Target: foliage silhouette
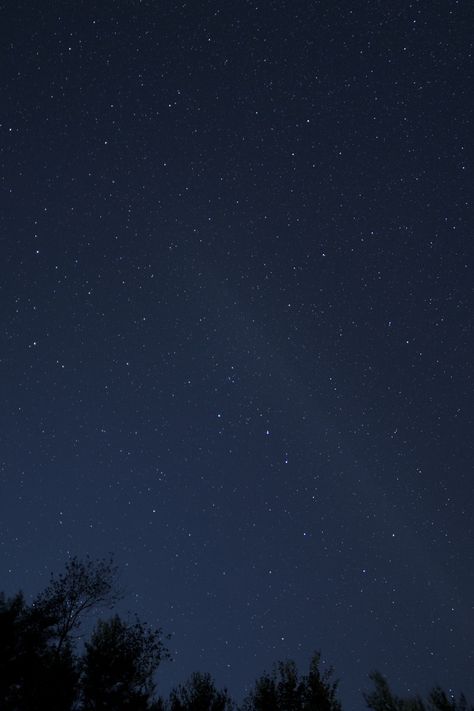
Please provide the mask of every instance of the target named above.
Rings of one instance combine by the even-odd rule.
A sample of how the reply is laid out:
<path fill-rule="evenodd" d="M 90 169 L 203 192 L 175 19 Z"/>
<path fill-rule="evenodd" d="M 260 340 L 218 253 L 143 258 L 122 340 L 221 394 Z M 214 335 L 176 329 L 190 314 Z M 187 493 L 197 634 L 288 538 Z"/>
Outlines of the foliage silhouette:
<path fill-rule="evenodd" d="M 392 692 L 386 679 L 380 672 L 376 671 L 368 675 L 375 687 L 373 691 L 369 693 L 364 693 L 364 698 L 369 709 L 376 711 L 426 711 L 422 701 L 418 696 L 404 699 L 398 697 Z"/>
<path fill-rule="evenodd" d="M 72 643 L 72 633 L 78 630 L 84 617 L 90 612 L 112 607 L 123 596 L 117 585 L 117 567 L 112 558 L 95 560 L 88 557 L 84 560 L 74 557 L 66 563 L 64 572 L 57 576 L 51 575 L 50 585 L 34 600 L 34 607 L 40 610 L 43 614 L 51 619 L 54 629 L 58 651 L 67 641 Z"/>
<path fill-rule="evenodd" d="M 117 584 L 117 568 L 112 559 L 97 560 L 72 558 L 59 576 L 52 576 L 47 588 L 28 606 L 21 592 L 9 598 L 0 592 L 0 711 L 236 711 L 237 707 L 226 690 L 218 690 L 210 674 L 196 672 L 185 682 L 172 690 L 168 699 L 154 699 L 154 674 L 162 662 L 170 658 L 161 629 L 152 629 L 137 619 L 132 624 L 115 615 L 110 620 L 98 620 L 80 655 L 76 647 L 82 621 L 89 614 L 114 605 L 122 596 Z M 337 696 L 338 681 L 334 680 L 332 668 L 321 670 L 321 656 L 316 652 L 311 658 L 308 673 L 301 675 L 294 661 L 279 661 L 270 673 L 265 673 L 258 678 L 238 711 L 343 711 Z M 367 707 L 373 711 L 474 711 L 463 695 L 456 698 L 436 685 L 424 700 L 418 695 L 405 699 L 394 694 L 382 674 L 375 672 L 370 676 L 374 689 L 364 694 Z"/>
<path fill-rule="evenodd" d="M 73 705 L 78 676 L 76 660 L 69 644 L 64 644 L 60 651 L 53 643 L 54 633 L 52 620 L 37 609 L 27 606 L 22 595 L 18 594 L 9 600 L 0 595 L 0 708 L 4 711 L 42 711 L 47 708 L 51 711 L 68 711 Z"/>
<path fill-rule="evenodd" d="M 434 687 L 429 694 L 425 702 L 419 695 L 409 698 L 405 698 L 399 697 L 392 692 L 386 679 L 380 672 L 376 671 L 368 675 L 375 687 L 370 693 L 364 693 L 364 697 L 368 707 L 374 711 L 474 711 L 474 707 L 468 703 L 464 695 L 461 694 L 458 700 L 453 697 L 449 698 L 442 688 L 438 686 Z"/>
<path fill-rule="evenodd" d="M 233 711 L 235 705 L 231 699 L 226 689 L 222 690 L 218 690 L 210 674 L 206 673 L 195 672 L 191 676 L 185 683 L 173 689 L 169 696 L 169 702 L 163 706 L 169 711 Z"/>
<path fill-rule="evenodd" d="M 162 641 L 161 630 L 151 630 L 138 620 L 132 625 L 128 624 L 115 615 L 112 619 L 98 622 L 90 640 L 85 646 L 85 652 L 82 663 L 82 699 L 84 711 L 89 711 L 129 709 L 149 709 L 154 689 L 153 675 L 162 661 L 169 658 L 169 654 Z"/>
<path fill-rule="evenodd" d="M 319 653 L 314 653 L 310 662 L 309 674 L 300 677 L 296 665 L 293 661 L 279 662 L 270 674 L 266 673 L 257 679 L 254 688 L 244 702 L 243 711 L 341 711 L 341 706 L 336 695 L 338 682 L 332 680 L 333 672 L 331 668 L 321 673 L 320 668 L 321 657 Z"/>

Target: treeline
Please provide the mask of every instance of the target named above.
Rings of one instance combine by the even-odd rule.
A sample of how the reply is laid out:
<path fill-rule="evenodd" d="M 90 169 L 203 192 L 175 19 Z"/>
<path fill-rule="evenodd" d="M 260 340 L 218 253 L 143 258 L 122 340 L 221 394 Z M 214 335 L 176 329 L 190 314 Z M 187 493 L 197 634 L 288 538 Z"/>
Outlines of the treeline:
<path fill-rule="evenodd" d="M 0 711 L 343 711 L 337 696 L 338 683 L 331 669 L 320 671 L 320 654 L 313 654 L 307 673 L 301 674 L 293 661 L 278 662 L 272 671 L 259 677 L 245 700 L 238 706 L 224 689 L 218 689 L 209 674 L 194 673 L 188 681 L 172 690 L 167 698 L 157 697 L 154 681 L 155 672 L 162 663 L 170 658 L 166 637 L 161 629 L 153 629 L 138 619 L 126 621 L 116 614 L 105 620 L 99 620 L 78 653 L 77 647 L 82 622 L 88 613 L 113 608 L 121 596 L 117 583 L 117 569 L 113 561 L 72 558 L 62 574 L 52 577 L 48 586 L 31 604 L 27 604 L 21 592 L 8 599 L 0 593 Z M 364 696 L 367 707 L 375 711 L 474 711 L 462 695 L 455 700 L 438 687 L 434 688 L 426 700 L 420 697 L 400 698 L 393 693 L 384 677 L 377 672 L 372 674 L 373 690 Z"/>

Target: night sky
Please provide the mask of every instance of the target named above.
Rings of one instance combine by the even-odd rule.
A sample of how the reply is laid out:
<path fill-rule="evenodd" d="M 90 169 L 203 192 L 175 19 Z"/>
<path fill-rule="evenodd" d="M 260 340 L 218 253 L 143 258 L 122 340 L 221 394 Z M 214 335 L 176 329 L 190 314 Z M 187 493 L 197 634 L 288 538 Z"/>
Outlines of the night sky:
<path fill-rule="evenodd" d="M 369 671 L 380 668 L 398 692 L 425 691 L 436 682 L 474 697 L 472 674 L 474 621 L 472 319 L 473 220 L 472 215 L 472 2 L 452 0 L 313 0 L 102 0 L 0 2 L 1 327 L 0 332 L 0 590 L 37 594 L 70 556 L 115 554 L 127 593 L 122 605 L 170 633 L 174 661 L 159 671 L 163 691 L 196 669 L 209 672 L 239 700 L 259 673 L 288 656 L 304 667 L 316 648 L 335 669 L 347 709 L 361 709 Z"/>

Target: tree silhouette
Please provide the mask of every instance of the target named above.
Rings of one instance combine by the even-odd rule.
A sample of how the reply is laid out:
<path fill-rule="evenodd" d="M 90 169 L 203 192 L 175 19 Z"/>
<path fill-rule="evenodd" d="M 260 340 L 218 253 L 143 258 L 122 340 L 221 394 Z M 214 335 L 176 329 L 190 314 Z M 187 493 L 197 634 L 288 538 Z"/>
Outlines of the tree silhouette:
<path fill-rule="evenodd" d="M 337 698 L 337 694 L 338 680 L 332 680 L 333 674 L 332 666 L 321 673 L 320 668 L 321 654 L 318 652 L 313 654 L 310 663 L 309 673 L 304 679 L 304 709 L 314 709 L 320 711 L 341 711 L 341 705 Z"/>
<path fill-rule="evenodd" d="M 375 687 L 373 691 L 369 693 L 364 693 L 364 698 L 368 707 L 374 711 L 425 711 L 425 707 L 421 699 L 417 696 L 405 699 L 398 697 L 392 692 L 386 679 L 380 672 L 376 671 L 368 675 Z"/>
<path fill-rule="evenodd" d="M 462 693 L 457 700 L 454 698 L 449 698 L 441 687 L 437 686 L 433 688 L 428 697 L 428 702 L 427 707 L 429 711 L 474 711 L 474 705 L 468 704 L 466 697 Z"/>
<path fill-rule="evenodd" d="M 211 675 L 206 673 L 195 672 L 191 676 L 188 681 L 172 690 L 170 694 L 169 703 L 163 706 L 170 711 L 232 711 L 235 707 L 226 689 L 221 691 L 217 689 Z"/>
<path fill-rule="evenodd" d="M 320 653 L 315 653 L 311 659 L 308 675 L 300 676 L 296 665 L 293 661 L 279 662 L 274 668 L 272 672 L 263 674 L 256 682 L 254 688 L 244 702 L 243 711 L 341 711 L 341 707 L 336 695 L 338 682 L 332 680 L 332 668 L 320 673 Z"/>
<path fill-rule="evenodd" d="M 268 711 L 280 708 L 278 695 L 276 678 L 275 674 L 263 674 L 255 683 L 254 689 L 244 701 L 243 707 L 243 711 Z"/>
<path fill-rule="evenodd" d="M 73 631 L 78 630 L 84 616 L 93 611 L 111 607 L 123 596 L 117 585 L 117 567 L 114 563 L 113 558 L 94 560 L 88 557 L 84 560 L 74 557 L 66 563 L 64 572 L 57 576 L 51 575 L 50 585 L 34 600 L 34 607 L 51 620 L 56 638 L 57 649 L 60 650 L 67 641 L 71 642 Z"/>
<path fill-rule="evenodd" d="M 22 595 L 18 594 L 9 600 L 0 595 L 0 708 L 4 711 L 42 711 L 46 709 L 53 711 L 67 711 L 72 708 L 78 675 L 76 661 L 69 645 L 65 644 L 60 652 L 53 644 L 53 630 L 51 619 L 38 610 L 27 606 Z"/>
<path fill-rule="evenodd" d="M 438 686 L 434 687 L 429 694 L 426 703 L 419 695 L 409 698 L 405 698 L 399 697 L 392 692 L 386 679 L 380 672 L 376 671 L 368 675 L 375 687 L 370 693 L 364 693 L 364 697 L 368 707 L 374 711 L 474 711 L 474 706 L 470 705 L 462 693 L 457 701 L 454 697 L 449 698 L 442 688 Z"/>
<path fill-rule="evenodd" d="M 107 620 L 99 620 L 79 656 L 76 646 L 82 621 L 87 614 L 113 605 L 122 596 L 116 585 L 117 569 L 112 559 L 82 560 L 75 557 L 70 560 L 61 574 L 52 577 L 47 587 L 29 606 L 21 593 L 8 598 L 0 592 L 0 711 L 235 711 L 236 707 L 226 690 L 218 690 L 210 674 L 195 672 L 185 683 L 174 688 L 167 699 L 154 699 L 154 673 L 163 661 L 170 658 L 161 629 L 153 630 L 137 619 L 131 624 L 117 615 Z M 332 669 L 321 669 L 321 655 L 317 652 L 311 657 L 308 674 L 300 674 L 294 661 L 279 661 L 270 673 L 260 675 L 239 711 L 342 711 L 337 695 L 338 682 L 334 680 Z M 402 698 L 393 693 L 386 679 L 377 671 L 369 675 L 374 689 L 364 694 L 367 707 L 373 711 L 474 711 L 463 695 L 456 698 L 436 685 L 424 699 L 418 695 Z"/>
<path fill-rule="evenodd" d="M 141 711 L 150 708 L 154 688 L 153 675 L 162 661 L 170 656 L 162 640 L 161 630 L 151 630 L 138 620 L 130 626 L 117 615 L 110 620 L 98 622 L 93 633 L 90 641 L 85 643 L 85 651 L 82 664 L 82 701 L 84 711 L 97 711 L 130 709 Z"/>

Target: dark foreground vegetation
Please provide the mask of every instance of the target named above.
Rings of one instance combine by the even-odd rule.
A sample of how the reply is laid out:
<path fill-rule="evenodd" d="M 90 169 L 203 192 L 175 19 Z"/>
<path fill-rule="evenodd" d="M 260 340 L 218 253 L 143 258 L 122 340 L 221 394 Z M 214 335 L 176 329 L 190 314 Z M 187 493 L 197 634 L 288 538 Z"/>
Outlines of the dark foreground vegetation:
<path fill-rule="evenodd" d="M 121 596 L 117 586 L 117 570 L 112 560 L 80 560 L 74 557 L 59 576 L 52 576 L 49 586 L 29 606 L 20 593 L 8 599 L 0 593 L 0 711 L 238 711 L 342 711 L 332 670 L 320 671 L 320 654 L 313 654 L 307 673 L 301 674 L 293 661 L 278 662 L 272 671 L 258 678 L 248 696 L 238 708 L 225 689 L 219 690 L 209 674 L 194 673 L 187 682 L 172 690 L 167 699 L 156 696 L 153 677 L 160 664 L 170 658 L 166 645 L 167 638 L 160 629 L 152 629 L 139 620 L 125 621 L 116 614 L 105 620 L 99 620 L 79 654 L 77 647 L 82 622 L 88 613 L 112 608 Z M 383 676 L 376 672 L 371 675 L 373 690 L 365 696 L 366 706 L 374 711 L 474 711 L 462 695 L 457 700 L 448 695 L 440 688 L 434 688 L 425 701 L 421 697 L 400 698 L 393 694 Z"/>

